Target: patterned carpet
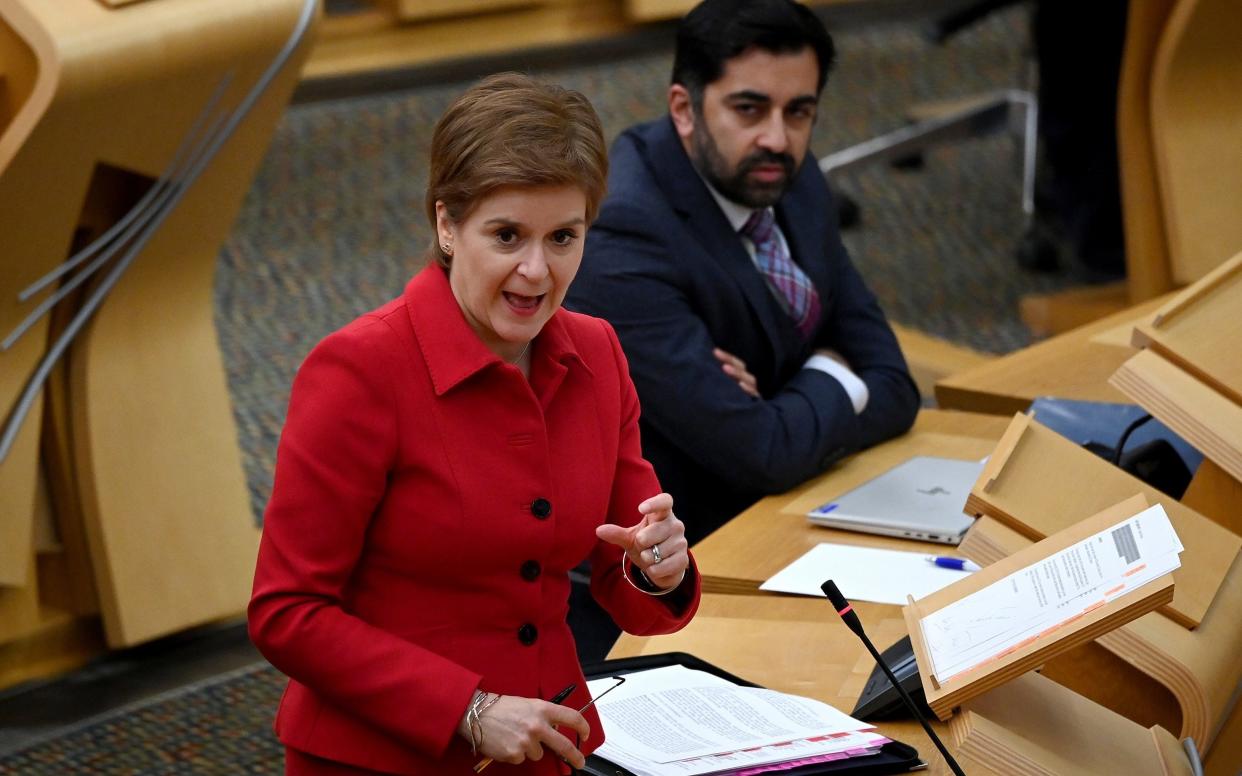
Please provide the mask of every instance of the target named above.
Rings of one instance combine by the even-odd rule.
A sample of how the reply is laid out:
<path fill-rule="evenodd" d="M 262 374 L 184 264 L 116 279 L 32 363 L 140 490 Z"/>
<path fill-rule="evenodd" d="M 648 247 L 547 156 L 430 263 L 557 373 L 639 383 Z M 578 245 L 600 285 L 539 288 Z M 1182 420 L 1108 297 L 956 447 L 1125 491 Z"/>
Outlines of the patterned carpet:
<path fill-rule="evenodd" d="M 271 732 L 271 721 L 286 679 L 270 666 L 263 665 L 217 677 L 100 717 L 73 730 L 0 759 L 0 776 L 183 776 L 190 774 L 283 774 L 283 750 Z"/>
<path fill-rule="evenodd" d="M 217 317 L 255 514 L 259 515 L 270 491 L 274 452 L 294 371 L 317 340 L 355 316 L 395 296 L 418 267 L 430 233 L 421 211 L 427 149 L 433 122 L 466 82 L 443 83 L 431 88 L 294 106 L 281 124 L 221 258 L 217 282 Z M 1021 228 L 1018 155 L 1012 139 L 998 136 L 935 151 L 920 172 L 900 172 L 881 166 L 844 178 L 839 186 L 863 203 L 863 225 L 845 236 L 853 257 L 893 320 L 984 350 L 1002 353 L 1027 343 L 1028 335 L 1015 314 L 1021 294 L 1054 289 L 1067 281 L 1021 273 L 1012 256 Z M 269 668 L 231 676 L 113 715 L 0 760 L 0 774 L 191 774 L 278 773 L 281 759 L 269 726 L 283 680 Z M 992 17 L 939 47 L 906 27 L 884 27 L 838 35 L 839 63 L 827 86 L 813 148 L 822 155 L 902 125 L 908 105 L 1021 85 L 1027 21 L 1020 9 Z M 608 134 L 662 113 L 671 55 L 666 51 L 538 73 L 587 94 L 597 106 Z"/>

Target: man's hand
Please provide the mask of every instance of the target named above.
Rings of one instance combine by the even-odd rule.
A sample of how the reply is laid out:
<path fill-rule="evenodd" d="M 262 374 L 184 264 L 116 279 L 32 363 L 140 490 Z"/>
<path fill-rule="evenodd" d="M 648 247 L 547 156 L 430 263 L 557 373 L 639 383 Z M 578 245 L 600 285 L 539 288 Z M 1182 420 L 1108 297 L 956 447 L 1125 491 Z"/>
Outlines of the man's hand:
<path fill-rule="evenodd" d="M 722 365 L 722 369 L 725 373 L 736 381 L 744 392 L 756 398 L 760 398 L 756 379 L 746 368 L 746 363 L 739 358 L 719 348 L 715 348 L 712 353 Z"/>

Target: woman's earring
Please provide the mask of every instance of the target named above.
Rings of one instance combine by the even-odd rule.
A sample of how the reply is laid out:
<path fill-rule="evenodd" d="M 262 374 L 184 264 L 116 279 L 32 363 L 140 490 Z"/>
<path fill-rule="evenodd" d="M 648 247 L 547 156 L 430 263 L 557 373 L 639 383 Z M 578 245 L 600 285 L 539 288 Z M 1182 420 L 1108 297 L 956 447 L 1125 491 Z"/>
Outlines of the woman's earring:
<path fill-rule="evenodd" d="M 447 243 L 441 244 L 441 248 L 444 254 L 451 256 L 452 254 L 452 248 L 451 244 Z"/>

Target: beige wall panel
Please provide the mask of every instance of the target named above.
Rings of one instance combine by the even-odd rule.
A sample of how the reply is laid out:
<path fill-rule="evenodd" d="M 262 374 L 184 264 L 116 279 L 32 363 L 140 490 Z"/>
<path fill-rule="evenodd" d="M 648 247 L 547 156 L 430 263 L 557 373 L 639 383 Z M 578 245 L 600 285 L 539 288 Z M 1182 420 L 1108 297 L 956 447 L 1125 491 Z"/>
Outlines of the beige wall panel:
<path fill-rule="evenodd" d="M 1242 218 L 1238 218 L 1238 203 L 1242 201 L 1242 94 L 1242 57 L 1238 53 L 1238 41 L 1242 39 L 1242 8 L 1236 0 L 1180 0 L 1166 24 L 1153 69 L 1151 102 L 1153 138 L 1167 233 L 1173 280 L 1180 284 L 1192 283 L 1242 248 Z"/>

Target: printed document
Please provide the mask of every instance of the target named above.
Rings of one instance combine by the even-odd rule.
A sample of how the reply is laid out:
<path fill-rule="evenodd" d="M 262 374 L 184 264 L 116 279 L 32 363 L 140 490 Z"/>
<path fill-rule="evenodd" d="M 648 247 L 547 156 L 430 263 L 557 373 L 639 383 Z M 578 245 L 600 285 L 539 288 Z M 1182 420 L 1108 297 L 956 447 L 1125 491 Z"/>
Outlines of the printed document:
<path fill-rule="evenodd" d="M 625 675 L 627 681 L 597 703 L 607 738 L 597 754 L 639 775 L 706 774 L 805 758 L 832 759 L 874 753 L 887 739 L 873 732 L 873 727 L 819 701 L 760 688 L 741 687 L 719 677 L 678 665 Z M 613 685 L 613 679 L 605 678 L 588 683 L 593 696 Z"/>
<path fill-rule="evenodd" d="M 1181 544 L 1163 508 L 1157 504 L 1122 522 L 1077 543 L 924 617 L 920 622 L 936 679 L 942 683 L 981 665 L 1006 656 L 1050 632 L 1180 567 Z"/>

